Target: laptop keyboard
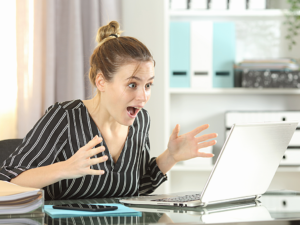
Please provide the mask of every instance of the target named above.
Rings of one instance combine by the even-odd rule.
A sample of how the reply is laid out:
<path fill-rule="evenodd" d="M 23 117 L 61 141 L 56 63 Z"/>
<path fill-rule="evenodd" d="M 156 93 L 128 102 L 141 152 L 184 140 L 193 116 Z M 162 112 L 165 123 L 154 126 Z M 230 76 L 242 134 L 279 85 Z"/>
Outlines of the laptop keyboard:
<path fill-rule="evenodd" d="M 187 195 L 175 197 L 168 198 L 164 198 L 152 200 L 151 201 L 168 202 L 186 202 L 200 200 L 200 198 L 201 194 L 195 194 L 191 195 Z"/>

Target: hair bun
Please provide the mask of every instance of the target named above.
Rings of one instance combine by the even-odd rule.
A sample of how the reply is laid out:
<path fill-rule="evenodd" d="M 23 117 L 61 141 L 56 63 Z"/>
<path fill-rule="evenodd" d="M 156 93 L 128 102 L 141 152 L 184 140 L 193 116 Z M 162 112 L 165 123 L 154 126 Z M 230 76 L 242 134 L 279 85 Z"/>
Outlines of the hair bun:
<path fill-rule="evenodd" d="M 118 36 L 123 32 L 120 30 L 120 26 L 118 22 L 116 21 L 112 21 L 108 23 L 108 24 L 101 27 L 98 30 L 96 38 L 97 43 L 100 44 L 104 39 L 108 37 L 112 34 L 118 35 Z"/>

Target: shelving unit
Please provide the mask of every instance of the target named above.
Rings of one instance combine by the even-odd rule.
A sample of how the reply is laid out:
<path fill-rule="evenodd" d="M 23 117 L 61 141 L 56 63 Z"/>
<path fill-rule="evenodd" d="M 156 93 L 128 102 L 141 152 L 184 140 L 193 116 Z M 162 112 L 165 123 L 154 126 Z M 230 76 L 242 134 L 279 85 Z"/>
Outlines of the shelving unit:
<path fill-rule="evenodd" d="M 175 165 L 171 170 L 172 172 L 181 171 L 181 172 L 186 171 L 184 172 L 194 171 L 211 172 L 214 166 L 206 166 L 200 167 L 202 166 L 197 167 L 193 166 L 177 165 Z M 278 167 L 277 172 L 300 172 L 300 167 L 280 167 L 282 166 Z"/>
<path fill-rule="evenodd" d="M 215 158 L 218 154 L 225 138 L 224 112 L 228 110 L 300 110 L 300 90 L 290 89 L 251 89 L 239 88 L 217 89 L 197 89 L 169 88 L 169 21 L 211 20 L 216 21 L 234 21 L 237 25 L 237 50 L 236 63 L 245 58 L 264 57 L 287 57 L 300 58 L 300 38 L 296 39 L 297 44 L 292 51 L 288 51 L 288 43 L 285 39 L 286 28 L 282 24 L 286 11 L 281 9 L 232 11 L 188 10 L 169 10 L 169 0 L 153 0 L 149 1 L 131 0 L 123 0 L 123 23 L 124 35 L 133 36 L 145 43 L 153 55 L 156 62 L 155 73 L 155 82 L 150 100 L 145 107 L 148 111 L 151 117 L 150 139 L 151 143 L 151 156 L 157 156 L 167 148 L 168 140 L 171 133 L 176 124 L 181 124 L 180 134 L 188 132 L 202 124 L 209 123 L 211 128 L 203 133 L 218 132 L 217 144 L 214 148 Z M 191 190 L 201 190 L 208 177 L 212 167 L 191 168 L 186 166 L 175 165 L 168 174 L 170 180 L 164 183 L 155 193 L 161 193 L 182 191 L 187 183 Z M 300 189 L 299 167 L 280 167 L 277 172 L 271 184 L 271 189 Z"/>
<path fill-rule="evenodd" d="M 288 14 L 288 10 L 270 9 L 268 10 L 241 10 L 237 11 L 233 10 L 169 10 L 169 15 L 170 19 L 173 19 L 179 17 L 189 18 L 194 17 L 194 18 L 205 17 L 257 17 L 280 17 Z"/>
<path fill-rule="evenodd" d="M 190 131 L 198 124 L 209 123 L 211 132 L 219 132 L 218 144 L 214 150 L 217 156 L 225 139 L 224 130 L 224 119 L 221 114 L 228 110 L 299 110 L 300 107 L 294 103 L 300 101 L 300 89 L 281 89 L 227 88 L 194 89 L 190 88 L 168 88 L 168 93 L 170 101 L 170 112 L 173 112 L 170 117 L 170 122 L 169 135 L 176 123 L 181 124 L 182 130 L 181 134 Z M 252 33 L 244 27 L 252 23 L 252 28 L 256 30 L 256 24 L 261 25 L 261 21 L 269 26 L 275 25 L 280 31 L 284 33 L 285 29 L 281 24 L 288 13 L 287 10 L 275 9 L 267 10 L 243 10 L 239 11 L 221 10 L 168 10 L 168 15 L 169 21 L 190 21 L 197 20 L 228 21 L 235 22 L 237 26 L 237 48 L 244 48 L 247 44 L 242 43 L 244 38 L 243 33 Z M 194 190 L 201 190 L 214 166 L 198 167 L 191 167 L 183 165 L 175 165 L 169 173 L 169 181 L 165 188 L 165 192 L 174 192 L 181 191 L 184 187 L 183 183 L 194 183 Z M 294 189 L 300 187 L 300 183 L 296 184 L 292 182 L 299 175 L 300 167 L 279 167 L 270 187 L 272 189 L 280 187 Z M 274 57 L 287 56 L 296 57 L 290 52 L 284 50 L 285 41 L 282 35 L 276 36 L 276 30 L 271 30 L 280 43 L 276 48 L 280 49 Z M 246 57 L 243 51 L 237 52 L 236 63 Z M 253 42 L 261 43 L 261 38 L 254 37 Z M 259 55 L 258 51 L 251 54 L 248 58 L 254 57 L 254 55 Z M 194 178 L 189 180 L 185 176 L 187 173 Z M 180 115 L 184 115 L 188 115 L 187 118 L 182 119 Z M 203 107 L 198 106 L 197 103 L 202 105 Z M 287 186 L 280 184 L 284 182 Z M 263 46 L 269 43 L 262 43 Z M 269 57 L 273 57 L 271 53 Z M 250 52 L 253 49 L 249 48 Z M 263 24 L 262 27 L 267 26 Z M 272 49 L 265 49 L 267 51 Z"/>
<path fill-rule="evenodd" d="M 179 94 L 236 94 L 265 95 L 275 94 L 292 95 L 296 95 L 300 94 L 300 89 L 281 89 L 271 88 L 265 89 L 245 88 L 220 88 L 202 89 L 182 88 L 170 88 L 168 92 L 172 95 Z"/>

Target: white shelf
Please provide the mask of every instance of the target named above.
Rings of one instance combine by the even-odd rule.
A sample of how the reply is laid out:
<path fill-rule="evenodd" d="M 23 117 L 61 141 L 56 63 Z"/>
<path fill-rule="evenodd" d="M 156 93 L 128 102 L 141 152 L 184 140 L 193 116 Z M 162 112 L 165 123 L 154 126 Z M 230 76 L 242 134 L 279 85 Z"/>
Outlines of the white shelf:
<path fill-rule="evenodd" d="M 233 10 L 195 10 L 189 9 L 191 10 L 169 10 L 169 14 L 170 18 L 177 17 L 279 17 L 284 16 L 289 12 L 286 10 L 273 9 L 265 10 L 241 10 L 237 11 Z"/>
<path fill-rule="evenodd" d="M 184 88 L 169 88 L 169 93 L 172 94 L 252 94 L 296 94 L 296 95 L 300 94 L 300 89 L 296 89 L 282 88 L 283 89 L 275 88 L 267 88 L 263 89 L 251 88 L 214 88 L 208 89 L 200 88 L 202 89 Z"/>
<path fill-rule="evenodd" d="M 179 165 L 175 165 L 171 170 L 170 172 L 175 172 L 175 171 L 179 172 L 192 171 L 208 172 L 212 171 L 213 167 L 214 166 L 207 166 L 199 167 L 189 166 Z M 300 172 L 300 167 L 282 167 L 284 166 L 277 168 L 277 172 Z"/>
<path fill-rule="evenodd" d="M 213 166 L 206 166 L 198 167 L 192 166 L 180 165 L 176 165 L 171 169 L 172 173 L 174 171 L 211 171 L 213 168 Z"/>

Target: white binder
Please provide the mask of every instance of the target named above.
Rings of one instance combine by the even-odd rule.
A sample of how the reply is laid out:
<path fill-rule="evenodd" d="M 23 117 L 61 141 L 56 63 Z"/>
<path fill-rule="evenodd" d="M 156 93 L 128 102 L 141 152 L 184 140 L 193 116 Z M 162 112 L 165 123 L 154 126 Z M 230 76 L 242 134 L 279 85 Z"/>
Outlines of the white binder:
<path fill-rule="evenodd" d="M 213 21 L 191 21 L 191 46 L 190 50 L 191 54 L 191 88 L 212 88 L 212 65 L 213 31 Z"/>
<path fill-rule="evenodd" d="M 249 0 L 248 7 L 249 10 L 253 10 L 251 9 L 258 10 L 258 9 L 262 10 L 266 9 L 266 0 Z"/>
<path fill-rule="evenodd" d="M 207 0 L 191 0 L 190 3 L 190 9 L 203 9 L 203 10 L 207 9 L 208 5 L 208 4 Z"/>
<path fill-rule="evenodd" d="M 173 10 L 182 9 L 187 9 L 187 0 L 171 0 L 170 5 L 170 9 L 175 9 Z"/>
<path fill-rule="evenodd" d="M 210 3 L 210 9 L 213 10 L 227 10 L 227 0 L 211 0 Z"/>
<path fill-rule="evenodd" d="M 246 0 L 231 0 L 229 1 L 229 5 L 228 9 L 231 10 L 246 10 Z"/>

